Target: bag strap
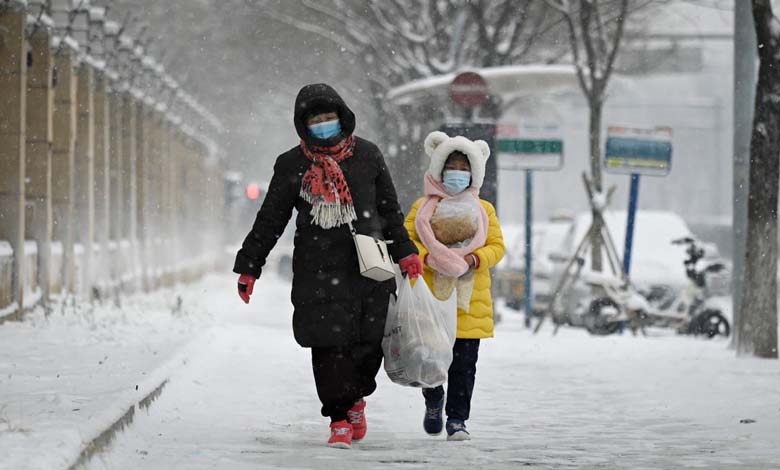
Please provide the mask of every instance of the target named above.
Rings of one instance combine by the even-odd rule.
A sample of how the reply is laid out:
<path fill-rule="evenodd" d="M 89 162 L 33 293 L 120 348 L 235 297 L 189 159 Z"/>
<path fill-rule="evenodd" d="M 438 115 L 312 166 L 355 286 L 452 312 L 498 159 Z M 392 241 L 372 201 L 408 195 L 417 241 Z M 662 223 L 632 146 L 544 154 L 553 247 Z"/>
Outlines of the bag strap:
<path fill-rule="evenodd" d="M 353 237 L 353 238 L 358 234 L 351 221 L 347 222 L 350 232 Z M 395 242 L 392 240 L 380 240 L 382 241 L 387 245 L 393 244 Z"/>

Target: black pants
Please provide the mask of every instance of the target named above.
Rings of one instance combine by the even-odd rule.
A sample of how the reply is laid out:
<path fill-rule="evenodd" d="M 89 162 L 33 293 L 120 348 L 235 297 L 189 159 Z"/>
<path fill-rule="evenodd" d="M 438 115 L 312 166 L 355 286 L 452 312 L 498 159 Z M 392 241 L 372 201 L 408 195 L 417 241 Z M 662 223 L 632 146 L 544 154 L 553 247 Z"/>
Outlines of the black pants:
<path fill-rule="evenodd" d="M 312 363 L 316 387 L 319 398 L 323 406 L 321 411 L 323 416 L 330 417 L 333 422 L 347 419 L 347 411 L 360 399 L 372 394 L 376 388 L 376 376 L 380 368 L 383 356 L 381 342 L 378 343 L 360 343 L 343 347 L 334 347 L 312 348 Z"/>
<path fill-rule="evenodd" d="M 475 381 L 480 339 L 457 339 L 453 349 L 453 360 L 448 373 L 448 390 L 445 411 L 448 419 L 469 420 L 471 403 Z M 422 390 L 427 404 L 438 405 L 444 397 L 445 393 L 443 386 Z"/>

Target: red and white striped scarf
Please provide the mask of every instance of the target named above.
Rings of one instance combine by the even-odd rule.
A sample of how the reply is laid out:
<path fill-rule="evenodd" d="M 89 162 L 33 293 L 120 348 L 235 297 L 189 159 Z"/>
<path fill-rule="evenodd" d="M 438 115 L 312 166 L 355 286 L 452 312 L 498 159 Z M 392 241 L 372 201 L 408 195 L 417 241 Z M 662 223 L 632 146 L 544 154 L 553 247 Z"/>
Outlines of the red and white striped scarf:
<path fill-rule="evenodd" d="M 299 195 L 312 206 L 311 214 L 313 218 L 312 223 L 326 229 L 333 228 L 357 220 L 351 193 L 339 164 L 353 155 L 355 144 L 355 138 L 351 135 L 333 146 L 327 147 L 309 146 L 302 140 L 300 145 L 304 155 L 313 163 L 304 175 Z"/>

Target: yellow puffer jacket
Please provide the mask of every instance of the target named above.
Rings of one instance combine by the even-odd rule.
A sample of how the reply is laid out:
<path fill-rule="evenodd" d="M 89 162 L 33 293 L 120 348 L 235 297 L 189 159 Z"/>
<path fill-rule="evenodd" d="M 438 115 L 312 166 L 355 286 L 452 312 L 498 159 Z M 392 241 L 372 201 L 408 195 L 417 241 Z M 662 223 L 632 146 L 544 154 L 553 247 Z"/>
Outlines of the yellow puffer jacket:
<path fill-rule="evenodd" d="M 495 208 L 488 201 L 480 200 L 488 215 L 489 225 L 486 244 L 475 252 L 479 260 L 479 265 L 476 271 L 475 283 L 470 305 L 470 312 L 466 313 L 462 310 L 458 309 L 458 326 L 457 337 L 463 339 L 481 339 L 493 337 L 494 326 L 493 319 L 493 305 L 491 293 L 491 284 L 490 269 L 496 266 L 506 253 L 501 229 Z M 405 226 L 412 240 L 418 248 L 420 259 L 424 260 L 429 251 L 422 243 L 416 231 L 416 216 L 420 205 L 424 199 L 419 199 L 413 205 L 405 221 Z M 429 266 L 425 265 L 424 278 L 428 286 L 432 288 L 434 272 Z"/>

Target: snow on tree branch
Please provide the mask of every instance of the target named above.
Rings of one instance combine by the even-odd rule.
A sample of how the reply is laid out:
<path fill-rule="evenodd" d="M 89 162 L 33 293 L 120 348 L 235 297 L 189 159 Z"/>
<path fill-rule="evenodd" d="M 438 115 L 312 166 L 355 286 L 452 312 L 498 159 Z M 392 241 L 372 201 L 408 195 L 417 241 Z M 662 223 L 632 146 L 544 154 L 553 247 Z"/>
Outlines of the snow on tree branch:
<path fill-rule="evenodd" d="M 629 14 L 629 0 L 573 0 L 545 0 L 547 4 L 562 16 L 568 28 L 571 50 L 579 81 L 584 93 L 591 99 L 602 100 L 610 77 L 614 69 L 615 61 L 619 52 L 626 18 Z M 605 11 L 614 10 L 617 5 L 618 14 L 610 20 Z"/>
<path fill-rule="evenodd" d="M 525 60 L 536 52 L 546 60 L 552 55 L 558 57 L 561 46 L 551 39 L 562 27 L 560 20 L 550 14 L 551 8 L 542 0 L 333 0 L 336 9 L 316 0 L 302 0 L 303 4 L 316 19 L 298 19 L 302 23 L 314 23 L 317 27 L 330 28 L 343 39 L 353 41 L 356 55 L 375 58 L 368 66 L 376 71 L 375 75 L 386 75 L 388 81 L 396 86 L 411 80 L 452 72 L 463 67 L 484 67 L 514 64 Z M 542 44 L 546 47 L 533 47 Z"/>

